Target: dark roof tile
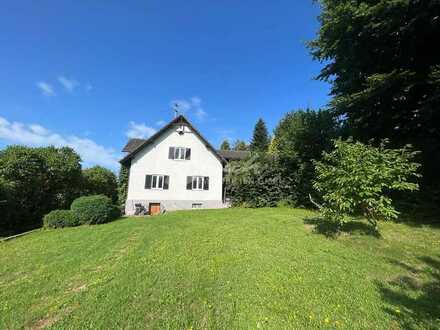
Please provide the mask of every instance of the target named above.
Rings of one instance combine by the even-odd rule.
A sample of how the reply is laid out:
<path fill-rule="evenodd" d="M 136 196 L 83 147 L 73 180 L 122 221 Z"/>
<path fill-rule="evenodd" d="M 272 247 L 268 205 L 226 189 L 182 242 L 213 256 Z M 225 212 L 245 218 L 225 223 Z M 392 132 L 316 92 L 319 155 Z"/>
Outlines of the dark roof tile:
<path fill-rule="evenodd" d="M 121 151 L 126 152 L 130 153 L 132 152 L 143 143 L 147 140 L 143 139 L 133 138 L 128 141 L 128 142 Z"/>
<path fill-rule="evenodd" d="M 218 150 L 217 152 L 225 159 L 229 161 L 232 160 L 242 160 L 246 158 L 250 155 L 250 152 L 249 151 L 245 151 L 225 150 Z"/>

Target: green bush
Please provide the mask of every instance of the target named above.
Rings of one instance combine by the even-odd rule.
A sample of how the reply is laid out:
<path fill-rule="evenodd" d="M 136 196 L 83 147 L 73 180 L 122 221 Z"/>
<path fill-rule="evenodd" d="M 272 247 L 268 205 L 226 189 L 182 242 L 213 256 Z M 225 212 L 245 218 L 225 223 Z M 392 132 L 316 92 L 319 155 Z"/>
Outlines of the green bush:
<path fill-rule="evenodd" d="M 54 210 L 49 213 L 45 215 L 43 219 L 44 227 L 51 228 L 56 228 L 71 227 L 76 226 L 79 224 L 76 218 L 71 210 Z"/>
<path fill-rule="evenodd" d="M 321 194 L 322 205 L 316 203 L 325 219 L 334 222 L 340 226 L 352 217 L 365 217 L 377 231 L 377 220 L 397 219 L 399 212 L 393 207 L 390 192 L 401 191 L 411 191 L 418 190 L 418 185 L 415 181 L 421 175 L 416 172 L 420 165 L 413 161 L 417 152 L 412 151 L 410 147 L 399 149 L 386 149 L 386 140 L 377 147 L 350 140 L 344 141 L 339 139 L 334 141 L 335 149 L 330 153 L 324 153 L 323 160 L 316 163 L 316 169 L 317 177 L 313 187 Z"/>
<path fill-rule="evenodd" d="M 78 220 L 80 224 L 100 224 L 104 223 L 109 222 L 119 217 L 120 213 L 118 207 L 112 204 L 112 200 L 108 197 L 103 195 L 94 195 L 90 196 L 86 196 L 75 199 L 71 205 L 71 209 L 73 213 Z"/>

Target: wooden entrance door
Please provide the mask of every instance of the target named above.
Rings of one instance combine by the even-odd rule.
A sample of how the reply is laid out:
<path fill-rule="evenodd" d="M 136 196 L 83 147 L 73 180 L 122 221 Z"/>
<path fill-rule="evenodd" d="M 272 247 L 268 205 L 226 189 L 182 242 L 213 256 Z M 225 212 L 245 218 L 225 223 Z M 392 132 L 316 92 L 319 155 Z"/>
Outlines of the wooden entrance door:
<path fill-rule="evenodd" d="M 151 215 L 155 215 L 160 214 L 160 203 L 150 203 L 149 206 L 149 214 Z"/>

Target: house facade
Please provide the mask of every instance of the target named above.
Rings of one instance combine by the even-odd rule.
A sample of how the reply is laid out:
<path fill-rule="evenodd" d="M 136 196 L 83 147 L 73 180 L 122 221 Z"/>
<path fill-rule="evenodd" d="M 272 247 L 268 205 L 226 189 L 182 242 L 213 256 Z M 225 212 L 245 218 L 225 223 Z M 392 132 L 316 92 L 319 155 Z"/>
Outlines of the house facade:
<path fill-rule="evenodd" d="M 127 154 L 120 162 L 129 168 L 128 190 L 125 210 L 128 215 L 135 214 L 136 208 L 142 206 L 151 214 L 157 213 L 169 210 L 176 210 L 200 208 L 220 208 L 225 207 L 224 198 L 223 169 L 227 161 L 234 155 L 228 154 L 227 159 L 218 151 L 212 147 L 209 143 L 184 116 L 178 116 L 147 140 L 139 139 L 131 139 L 123 149 Z"/>

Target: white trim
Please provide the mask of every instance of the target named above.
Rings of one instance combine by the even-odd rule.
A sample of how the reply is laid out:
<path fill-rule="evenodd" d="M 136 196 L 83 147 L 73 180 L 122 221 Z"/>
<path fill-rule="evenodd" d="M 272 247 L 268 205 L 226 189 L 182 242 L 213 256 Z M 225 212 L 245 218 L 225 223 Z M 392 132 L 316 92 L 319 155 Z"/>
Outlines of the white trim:
<path fill-rule="evenodd" d="M 182 147 L 174 147 L 174 160 L 186 160 L 186 150 L 190 148 Z M 181 157 L 176 157 L 176 155 L 183 156 L 183 158 Z"/>
<path fill-rule="evenodd" d="M 154 190 L 164 190 L 163 188 L 165 179 L 165 175 L 156 174 L 152 174 L 151 183 L 151 189 Z M 154 178 L 156 178 L 156 187 L 153 186 Z M 160 178 L 162 179 L 161 182 L 162 184 L 160 188 L 159 185 L 159 184 Z"/>
<path fill-rule="evenodd" d="M 192 176 L 192 179 L 191 190 L 199 191 L 204 190 L 204 176 Z M 196 179 L 195 186 L 197 187 L 194 187 L 194 179 Z M 201 184 L 201 189 L 200 187 Z"/>

